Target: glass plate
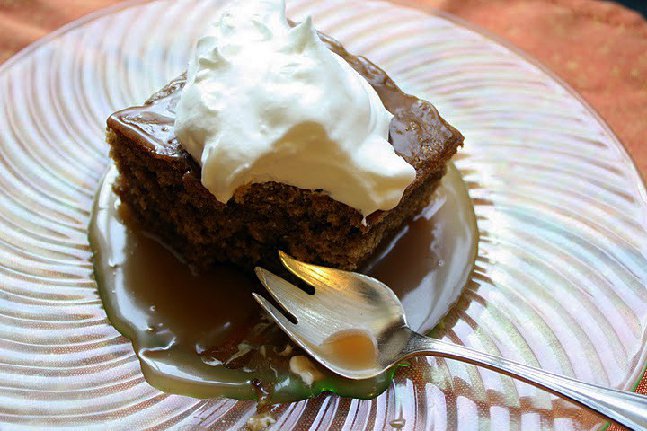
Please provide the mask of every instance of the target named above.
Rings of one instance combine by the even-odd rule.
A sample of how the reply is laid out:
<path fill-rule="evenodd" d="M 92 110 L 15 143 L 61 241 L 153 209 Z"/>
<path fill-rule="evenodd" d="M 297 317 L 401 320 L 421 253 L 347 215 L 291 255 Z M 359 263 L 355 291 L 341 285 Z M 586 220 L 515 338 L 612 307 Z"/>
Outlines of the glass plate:
<path fill-rule="evenodd" d="M 545 70 L 489 37 L 445 15 L 431 15 L 383 2 L 360 0 L 294 0 L 288 2 L 294 19 L 313 14 L 317 27 L 342 40 L 352 52 L 361 53 L 384 67 L 405 89 L 431 101 L 468 138 L 465 148 L 455 162 L 470 189 L 481 237 L 475 273 L 459 303 L 435 331 L 436 336 L 587 381 L 630 390 L 642 373 L 646 355 L 647 297 L 647 196 L 639 175 L 617 139 L 587 105 Z M 159 392 L 145 382 L 129 342 L 108 324 L 93 282 L 87 228 L 94 194 L 109 160 L 103 139 L 104 121 L 113 110 L 142 101 L 183 69 L 194 40 L 221 2 L 213 0 L 152 1 L 131 2 L 91 16 L 58 31 L 5 63 L 0 69 L 0 202 L 0 420 L 10 429 L 69 426 L 85 429 L 241 428 L 255 412 L 255 403 L 224 400 L 198 400 Z M 394 426 L 410 430 L 587 430 L 601 426 L 600 419 L 542 391 L 491 372 L 445 359 L 417 359 L 417 366 L 401 371 L 391 389 L 371 402 L 329 396 L 276 407 L 277 429 L 382 429 Z"/>

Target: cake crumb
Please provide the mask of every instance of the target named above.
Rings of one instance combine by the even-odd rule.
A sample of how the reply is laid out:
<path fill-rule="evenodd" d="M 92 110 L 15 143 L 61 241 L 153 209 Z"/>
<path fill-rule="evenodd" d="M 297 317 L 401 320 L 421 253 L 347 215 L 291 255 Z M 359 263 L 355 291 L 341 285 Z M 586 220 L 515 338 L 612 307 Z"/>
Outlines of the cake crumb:
<path fill-rule="evenodd" d="M 286 346 L 282 351 L 278 353 L 279 356 L 286 357 L 291 355 L 293 350 L 292 346 L 290 344 L 286 344 Z"/>
<path fill-rule="evenodd" d="M 323 377 L 322 373 L 318 370 L 309 358 L 305 356 L 294 356 L 290 358 L 289 365 L 290 371 L 294 374 L 299 376 L 307 385 L 311 386 L 315 381 L 319 380 Z"/>
<path fill-rule="evenodd" d="M 248 419 L 246 423 L 245 429 L 249 431 L 262 431 L 267 429 L 271 426 L 276 423 L 276 419 L 267 412 L 261 412 L 263 413 L 258 413 Z"/>

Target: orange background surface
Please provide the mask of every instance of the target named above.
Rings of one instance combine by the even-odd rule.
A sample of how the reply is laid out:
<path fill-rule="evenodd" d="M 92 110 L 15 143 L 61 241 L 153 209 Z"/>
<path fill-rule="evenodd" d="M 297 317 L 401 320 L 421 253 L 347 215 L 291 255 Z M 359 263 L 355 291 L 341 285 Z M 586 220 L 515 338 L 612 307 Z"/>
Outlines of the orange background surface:
<path fill-rule="evenodd" d="M 522 49 L 552 70 L 585 98 L 609 124 L 627 148 L 645 178 L 647 174 L 647 44 L 647 22 L 641 16 L 615 4 L 596 0 L 394 0 L 399 3 L 430 10 L 439 9 L 455 14 L 496 34 Z M 24 47 L 64 24 L 95 10 L 120 2 L 120 0 L 0 0 L 0 64 Z M 645 375 L 638 390 L 647 394 L 647 380 Z M 615 431 L 621 428 L 611 427 Z"/>

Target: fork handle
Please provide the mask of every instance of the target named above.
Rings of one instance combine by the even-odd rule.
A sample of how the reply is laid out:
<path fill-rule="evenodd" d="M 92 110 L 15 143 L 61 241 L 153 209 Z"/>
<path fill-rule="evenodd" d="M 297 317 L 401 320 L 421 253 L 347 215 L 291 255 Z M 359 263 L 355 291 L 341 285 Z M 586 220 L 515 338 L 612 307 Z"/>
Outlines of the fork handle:
<path fill-rule="evenodd" d="M 507 359 L 491 355 L 458 345 L 448 343 L 413 333 L 405 351 L 406 356 L 426 355 L 441 356 L 476 365 L 481 366 L 531 384 L 559 396 L 575 402 L 633 430 L 647 430 L 647 396 L 640 395 L 635 393 L 615 390 L 592 384 L 582 382 L 572 378 L 547 372 L 537 368 L 517 363 Z"/>

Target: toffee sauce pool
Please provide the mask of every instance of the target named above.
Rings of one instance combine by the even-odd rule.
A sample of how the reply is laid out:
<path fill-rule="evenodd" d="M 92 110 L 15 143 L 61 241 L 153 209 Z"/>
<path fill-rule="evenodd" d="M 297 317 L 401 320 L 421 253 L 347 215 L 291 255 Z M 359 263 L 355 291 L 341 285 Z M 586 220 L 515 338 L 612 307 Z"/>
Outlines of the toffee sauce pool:
<path fill-rule="evenodd" d="M 251 296 L 251 292 L 262 289 L 253 276 L 235 268 L 222 266 L 207 274 L 196 276 L 168 249 L 137 227 L 111 190 L 117 174 L 113 166 L 106 176 L 96 198 L 90 229 L 90 240 L 94 254 L 95 276 L 102 301 L 110 321 L 119 332 L 131 341 L 146 380 L 161 391 L 201 398 L 264 399 L 270 402 L 287 402 L 310 398 L 326 390 L 352 398 L 373 398 L 390 386 L 394 371 L 374 379 L 359 381 L 346 380 L 312 364 L 319 371 L 317 380 L 309 384 L 289 366 L 291 357 L 304 356 L 275 325 L 269 322 Z M 366 272 L 391 286 L 402 301 L 411 327 L 423 331 L 432 329 L 457 299 L 467 281 L 473 265 L 478 238 L 473 208 L 459 173 L 452 165 L 428 207 L 377 253 Z M 354 355 L 352 340 L 343 340 L 339 347 L 346 359 L 355 366 L 371 361 L 370 349 L 362 344 Z"/>

